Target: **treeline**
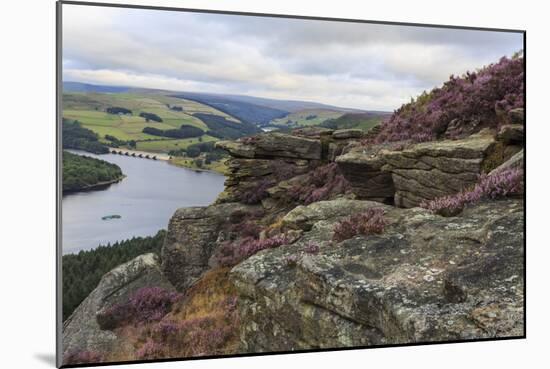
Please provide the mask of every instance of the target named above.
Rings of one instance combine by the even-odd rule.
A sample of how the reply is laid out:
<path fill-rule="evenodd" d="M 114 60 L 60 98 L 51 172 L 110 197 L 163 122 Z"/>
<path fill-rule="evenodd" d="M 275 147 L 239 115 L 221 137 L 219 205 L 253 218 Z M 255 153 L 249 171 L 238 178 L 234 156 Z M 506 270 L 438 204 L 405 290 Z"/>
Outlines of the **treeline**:
<path fill-rule="evenodd" d="M 195 113 L 193 115 L 205 123 L 209 129 L 207 133 L 211 136 L 221 139 L 235 139 L 257 133 L 261 131 L 258 127 L 253 124 L 243 122 L 239 123 L 227 120 L 226 118 L 222 116 L 204 113 Z"/>
<path fill-rule="evenodd" d="M 109 153 L 109 148 L 98 140 L 98 135 L 92 131 L 83 127 L 79 121 L 73 121 L 63 118 L 62 121 L 62 147 L 65 149 L 75 149 L 82 150 L 97 154 Z"/>
<path fill-rule="evenodd" d="M 79 191 L 87 189 L 104 182 L 109 182 L 119 179 L 123 176 L 121 169 L 117 165 L 101 160 L 89 157 L 77 155 L 63 150 L 63 159 L 62 157 L 63 171 L 62 188 L 63 192 Z"/>
<path fill-rule="evenodd" d="M 153 121 L 160 122 L 164 121 L 159 116 L 153 113 L 142 112 L 138 115 L 141 117 L 145 118 L 146 122 Z"/>
<path fill-rule="evenodd" d="M 95 249 L 87 251 L 81 251 L 77 254 L 69 254 L 62 257 L 63 310 L 63 320 L 67 319 L 74 310 L 90 293 L 98 284 L 102 276 L 117 266 L 129 261 L 138 256 L 147 253 L 152 252 L 160 255 L 160 250 L 164 241 L 166 231 L 162 230 L 152 237 L 138 237 L 116 243 L 112 245 L 100 246 Z"/>
<path fill-rule="evenodd" d="M 183 111 L 183 108 L 180 106 L 172 106 L 169 104 L 167 104 L 167 107 L 170 109 L 174 111 L 181 112 Z"/>
<path fill-rule="evenodd" d="M 132 111 L 128 109 L 121 107 L 110 107 L 106 109 L 106 112 L 110 114 L 132 114 Z"/>
<path fill-rule="evenodd" d="M 169 156 L 186 156 L 192 158 L 196 158 L 205 152 L 204 163 L 209 164 L 213 162 L 221 159 L 226 156 L 225 151 L 214 147 L 216 142 L 210 141 L 208 142 L 202 142 L 190 145 L 186 149 L 173 150 L 169 152 Z"/>
<path fill-rule="evenodd" d="M 177 138 L 186 138 L 199 137 L 203 135 L 204 131 L 196 127 L 187 125 L 183 125 L 178 129 L 172 129 L 164 130 L 153 127 L 147 127 L 143 128 L 142 132 L 148 134 L 156 136 L 164 137 Z"/>
<path fill-rule="evenodd" d="M 134 140 L 129 140 L 127 141 L 121 140 L 114 136 L 107 134 L 106 133 L 105 138 L 105 139 L 109 141 L 108 145 L 113 148 L 117 148 L 121 146 L 127 146 L 131 148 L 135 148 L 136 146 L 136 141 Z"/>

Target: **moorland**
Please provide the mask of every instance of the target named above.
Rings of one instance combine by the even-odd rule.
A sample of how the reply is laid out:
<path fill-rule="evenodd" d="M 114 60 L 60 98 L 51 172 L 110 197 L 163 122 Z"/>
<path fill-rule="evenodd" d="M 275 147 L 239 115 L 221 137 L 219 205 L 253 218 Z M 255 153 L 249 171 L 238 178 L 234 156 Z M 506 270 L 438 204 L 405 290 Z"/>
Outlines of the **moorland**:
<path fill-rule="evenodd" d="M 519 337 L 524 337 L 524 246 L 525 144 L 524 59 L 521 53 L 450 79 L 395 109 L 392 114 L 379 116 L 380 124 L 368 122 L 373 112 L 346 111 L 340 116 L 333 115 L 313 126 L 315 106 L 302 106 L 303 115 L 285 110 L 297 103 L 280 102 L 259 113 L 248 98 L 237 97 L 237 103 L 227 108 L 219 95 L 184 94 L 177 98 L 217 110 L 201 113 L 219 117 L 211 127 L 195 113 L 190 114 L 207 126 L 194 125 L 218 142 L 212 146 L 226 155 L 226 186 L 215 202 L 207 206 L 179 208 L 169 221 L 159 251 L 156 246 L 140 255 L 117 259 L 120 264 L 104 274 L 87 296 L 72 300 L 74 309 L 63 323 L 64 364 L 70 364 L 253 353 Z M 114 97 L 129 93 L 120 89 L 112 93 L 114 103 L 98 106 L 98 115 L 111 106 L 126 109 L 116 113 L 122 127 L 126 118 L 141 126 L 131 136 L 128 130 L 106 122 L 108 132 L 95 127 L 92 119 L 80 123 L 93 131 L 101 144 L 112 145 L 106 137 L 120 128 L 118 139 L 137 143 L 168 140 L 143 135 L 143 128 L 151 124 L 161 130 L 180 129 L 183 119 L 168 127 L 163 110 L 185 103 L 164 102 L 164 108 L 126 106 Z M 237 138 L 217 134 L 217 127 L 229 128 L 258 129 Z M 301 126 L 266 133 L 260 130 L 290 121 Z M 163 121 L 151 123 L 152 116 L 140 117 L 141 112 L 155 114 Z M 105 90 L 92 96 L 94 101 L 110 95 Z M 81 109 L 89 113 L 94 103 L 88 101 Z M 243 118 L 256 111 L 256 118 Z M 190 145 L 181 151 L 184 158 Z M 75 115 L 66 118 L 81 121 Z"/>

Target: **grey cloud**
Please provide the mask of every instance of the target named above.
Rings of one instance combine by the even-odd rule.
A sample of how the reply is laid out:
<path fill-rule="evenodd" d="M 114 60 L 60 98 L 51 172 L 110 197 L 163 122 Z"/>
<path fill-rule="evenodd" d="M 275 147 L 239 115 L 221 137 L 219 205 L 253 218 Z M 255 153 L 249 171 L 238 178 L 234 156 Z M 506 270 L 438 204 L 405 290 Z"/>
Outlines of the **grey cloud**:
<path fill-rule="evenodd" d="M 497 60 L 503 55 L 509 55 L 522 47 L 521 34 L 380 25 L 376 24 L 329 22 L 289 19 L 88 7 L 64 5 L 64 78 L 83 81 L 173 89 L 258 95 L 268 97 L 312 100 L 339 105 L 370 109 L 393 109 L 412 96 L 441 83 L 451 74 L 459 74 Z"/>

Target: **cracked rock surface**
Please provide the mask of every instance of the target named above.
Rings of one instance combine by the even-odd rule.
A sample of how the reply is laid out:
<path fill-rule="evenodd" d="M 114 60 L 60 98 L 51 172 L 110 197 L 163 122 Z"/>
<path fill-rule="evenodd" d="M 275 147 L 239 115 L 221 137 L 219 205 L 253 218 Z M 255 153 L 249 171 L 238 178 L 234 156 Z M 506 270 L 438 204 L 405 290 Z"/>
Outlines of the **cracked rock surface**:
<path fill-rule="evenodd" d="M 460 216 L 445 219 L 419 208 L 399 209 L 368 201 L 337 199 L 294 209 L 283 219 L 287 227 L 304 230 L 303 236 L 293 244 L 261 252 L 238 265 L 231 271 L 231 277 L 240 294 L 239 307 L 242 322 L 240 334 L 242 349 L 246 352 L 279 351 L 318 348 L 441 341 L 464 339 L 520 336 L 524 333 L 523 318 L 523 207 L 521 199 L 487 202 L 466 208 Z M 332 240 L 333 228 L 337 221 L 352 210 L 366 209 L 370 207 L 383 207 L 390 224 L 381 235 L 358 236 L 337 244 Z M 308 254 L 305 247 L 312 242 L 320 246 L 320 253 Z M 289 255 L 299 255 L 297 262 L 289 262 Z"/>

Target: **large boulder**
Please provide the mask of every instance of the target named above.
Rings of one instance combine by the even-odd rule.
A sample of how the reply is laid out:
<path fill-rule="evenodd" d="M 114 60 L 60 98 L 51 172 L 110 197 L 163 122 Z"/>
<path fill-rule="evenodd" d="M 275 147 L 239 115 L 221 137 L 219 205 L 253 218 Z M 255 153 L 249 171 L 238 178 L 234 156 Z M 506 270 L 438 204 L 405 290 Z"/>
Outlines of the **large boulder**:
<path fill-rule="evenodd" d="M 424 201 L 456 193 L 476 183 L 480 174 L 492 169 L 493 162 L 500 164 L 510 156 L 502 158 L 502 145 L 497 145 L 492 134 L 486 134 L 480 133 L 461 140 L 454 140 L 436 141 L 417 144 L 400 151 L 382 150 L 379 154 L 380 160 L 386 163 L 382 169 L 391 174 L 395 191 L 395 205 L 402 207 L 416 207 Z M 512 155 L 513 151 L 506 155 Z M 498 156 L 498 160 L 493 159 Z"/>
<path fill-rule="evenodd" d="M 170 220 L 165 241 L 162 248 L 162 270 L 167 279 L 180 291 L 184 291 L 199 279 L 209 268 L 210 259 L 221 242 L 230 237 L 228 228 L 231 224 L 238 223 L 251 214 L 256 208 L 237 203 L 229 203 L 212 205 L 207 207 L 194 207 L 178 209 Z"/>
<path fill-rule="evenodd" d="M 166 278 L 162 275 L 158 258 L 154 253 L 141 255 L 130 261 L 117 267 L 103 276 L 98 285 L 67 319 L 63 325 L 62 337 L 63 357 L 84 352 L 95 352 L 106 356 L 116 350 L 117 336 L 114 332 L 100 329 L 96 316 L 103 310 L 119 303 L 127 301 L 128 297 L 141 288 L 153 286 L 171 290 L 175 289 Z"/>
<path fill-rule="evenodd" d="M 519 336 L 524 334 L 523 294 L 524 290 L 523 249 L 524 236 L 523 231 L 524 212 L 522 200 L 507 200 L 488 202 L 466 208 L 459 217 L 444 218 L 419 208 L 402 209 L 371 202 L 340 199 L 299 208 L 285 218 L 285 226 L 304 230 L 302 238 L 293 244 L 262 251 L 233 268 L 230 277 L 239 294 L 240 332 L 242 352 L 265 352 L 387 344 L 410 343 Z M 383 207 L 390 223 L 381 235 L 357 236 L 337 244 L 332 239 L 334 225 L 346 214 L 372 207 Z M 319 248 L 320 252 L 310 252 L 312 243 Z"/>

